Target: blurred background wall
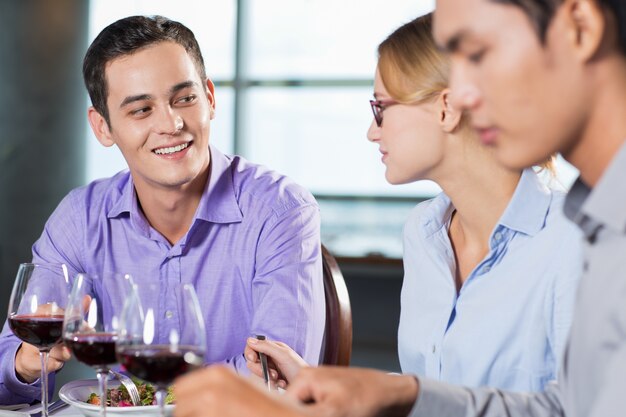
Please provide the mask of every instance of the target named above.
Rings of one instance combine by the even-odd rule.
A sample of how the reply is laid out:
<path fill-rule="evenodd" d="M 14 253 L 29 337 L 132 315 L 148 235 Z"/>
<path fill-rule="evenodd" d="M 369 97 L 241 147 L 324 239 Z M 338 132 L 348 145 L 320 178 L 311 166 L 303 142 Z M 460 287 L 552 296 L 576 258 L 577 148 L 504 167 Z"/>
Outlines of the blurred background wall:
<path fill-rule="evenodd" d="M 31 245 L 41 234 L 45 221 L 65 194 L 71 189 L 84 183 L 85 171 L 85 97 L 81 73 L 81 63 L 87 45 L 88 15 L 89 3 L 81 0 L 59 0 L 51 1 L 29 0 L 0 0 L 0 319 L 5 320 L 9 294 L 19 263 L 31 261 Z"/>

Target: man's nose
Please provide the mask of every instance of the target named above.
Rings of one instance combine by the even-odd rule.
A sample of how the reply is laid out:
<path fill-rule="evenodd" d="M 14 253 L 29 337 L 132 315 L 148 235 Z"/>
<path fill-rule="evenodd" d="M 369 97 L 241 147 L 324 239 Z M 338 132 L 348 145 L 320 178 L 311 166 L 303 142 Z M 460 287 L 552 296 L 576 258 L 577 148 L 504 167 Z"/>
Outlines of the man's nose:
<path fill-rule="evenodd" d="M 159 115 L 158 126 L 158 133 L 163 134 L 167 134 L 174 135 L 183 129 L 184 125 L 183 118 L 178 113 L 168 106 L 163 108 Z"/>
<path fill-rule="evenodd" d="M 480 103 L 481 97 L 480 91 L 477 87 L 467 75 L 465 70 L 453 67 L 450 78 L 450 87 L 451 91 L 450 96 L 450 102 L 453 107 L 463 111 L 470 111 L 475 110 Z"/>

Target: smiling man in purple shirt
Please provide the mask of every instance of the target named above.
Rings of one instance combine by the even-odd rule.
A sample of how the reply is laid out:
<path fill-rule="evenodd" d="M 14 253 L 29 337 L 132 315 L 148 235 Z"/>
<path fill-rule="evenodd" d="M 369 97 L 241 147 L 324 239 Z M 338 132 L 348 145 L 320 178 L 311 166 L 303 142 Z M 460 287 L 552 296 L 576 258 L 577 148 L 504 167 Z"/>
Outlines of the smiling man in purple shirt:
<path fill-rule="evenodd" d="M 71 192 L 54 211 L 33 249 L 34 262 L 65 263 L 73 276 L 79 272 L 98 274 L 105 272 L 130 273 L 137 282 L 160 282 L 161 317 L 177 321 L 176 307 L 168 292 L 175 283 L 192 283 L 197 290 L 206 326 L 208 345 L 206 363 L 225 363 L 240 371 L 247 370 L 242 355 L 247 337 L 257 333 L 288 343 L 310 363 L 318 362 L 323 337 L 325 312 L 320 250 L 319 209 L 311 194 L 287 178 L 239 157 L 228 157 L 209 144 L 210 123 L 215 113 L 214 85 L 206 76 L 203 60 L 192 31 L 179 23 L 160 17 L 133 17 L 119 20 L 103 30 L 88 49 L 82 70 L 93 105 L 88 112 L 89 122 L 98 140 L 105 146 L 118 145 L 130 169 Z M 39 397 L 39 360 L 36 348 L 18 341 L 6 326 L 0 338 L 0 403 L 31 401 Z M 57 371 L 71 355 L 61 346 L 54 348 L 47 370 Z M 125 294 L 112 294 L 114 301 L 122 304 Z"/>

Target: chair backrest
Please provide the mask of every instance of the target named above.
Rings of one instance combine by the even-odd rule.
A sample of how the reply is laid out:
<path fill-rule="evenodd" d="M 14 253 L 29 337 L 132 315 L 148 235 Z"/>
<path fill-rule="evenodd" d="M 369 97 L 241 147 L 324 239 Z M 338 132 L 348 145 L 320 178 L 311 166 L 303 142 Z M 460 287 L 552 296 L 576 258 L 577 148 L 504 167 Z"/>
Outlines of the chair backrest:
<path fill-rule="evenodd" d="M 352 348 L 352 318 L 351 309 L 348 291 L 341 271 L 335 259 L 326 248 L 322 244 L 323 274 L 326 308 L 326 323 L 324 339 L 324 344 L 319 364 L 349 366 Z"/>

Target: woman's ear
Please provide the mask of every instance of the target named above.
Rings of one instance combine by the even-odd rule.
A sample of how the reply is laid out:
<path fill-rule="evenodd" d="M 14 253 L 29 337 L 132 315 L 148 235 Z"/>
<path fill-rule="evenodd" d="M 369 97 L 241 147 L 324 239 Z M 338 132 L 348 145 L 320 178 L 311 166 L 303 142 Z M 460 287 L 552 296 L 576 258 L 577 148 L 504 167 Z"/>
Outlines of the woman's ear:
<path fill-rule="evenodd" d="M 463 112 L 453 108 L 450 102 L 450 89 L 444 89 L 440 94 L 437 103 L 438 103 L 437 110 L 438 108 L 439 122 L 442 130 L 447 133 L 453 133 L 457 129 L 460 124 Z"/>

